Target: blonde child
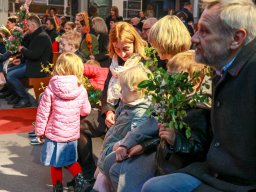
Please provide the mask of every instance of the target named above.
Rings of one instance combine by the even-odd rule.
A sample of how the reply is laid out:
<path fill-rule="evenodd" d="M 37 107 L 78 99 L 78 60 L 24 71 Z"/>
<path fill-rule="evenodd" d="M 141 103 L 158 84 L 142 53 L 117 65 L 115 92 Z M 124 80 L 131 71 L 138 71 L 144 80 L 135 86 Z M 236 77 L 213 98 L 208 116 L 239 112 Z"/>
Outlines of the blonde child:
<path fill-rule="evenodd" d="M 196 62 L 195 59 L 195 52 L 194 50 L 190 50 L 188 51 L 182 52 L 175 55 L 167 64 L 167 69 L 170 74 L 176 72 L 182 72 L 180 71 L 186 72 L 188 73 L 190 78 L 192 78 L 194 72 L 200 72 L 200 76 L 194 88 L 195 92 L 196 91 L 200 88 L 202 83 L 206 81 L 208 82 L 210 81 L 209 77 L 205 75 L 206 71 L 206 67 L 204 64 Z M 204 90 L 207 94 L 211 94 L 210 87 L 208 90 Z M 212 83 L 208 83 L 209 85 Z"/>
<path fill-rule="evenodd" d="M 71 31 L 66 33 L 65 32 L 62 36 L 61 41 L 61 47 L 63 52 L 72 52 L 78 55 L 83 60 L 84 64 L 84 71 L 83 75 L 87 77 L 94 88 L 99 90 L 103 90 L 105 81 L 107 77 L 109 70 L 108 68 L 103 68 L 99 65 L 101 64 L 95 60 L 87 60 L 83 57 L 82 53 L 78 50 L 80 45 L 81 39 L 81 35 L 79 32 L 75 31 Z"/>
<path fill-rule="evenodd" d="M 82 62 L 86 62 L 86 60 L 83 56 L 81 52 L 80 53 L 79 48 L 81 41 L 81 34 L 78 32 L 73 30 L 65 33 L 61 36 L 61 40 L 60 45 L 61 52 L 65 53 L 66 52 L 70 52 L 74 53 L 82 59 Z"/>
<path fill-rule="evenodd" d="M 149 118 L 146 112 L 149 107 L 151 103 L 145 95 L 144 90 L 138 88 L 138 84 L 144 80 L 148 80 L 148 73 L 150 73 L 141 63 L 128 69 L 121 73 L 119 77 L 121 88 L 121 102 L 118 107 L 115 114 L 115 123 L 108 131 L 104 139 L 103 148 L 98 160 L 98 168 L 95 174 L 96 178 L 96 181 L 93 189 L 97 191 L 106 192 L 112 190 L 105 172 L 106 168 L 112 166 L 110 165 L 105 166 L 105 160 L 109 155 L 113 156 L 113 151 L 115 151 L 114 160 L 108 164 L 112 164 L 116 161 L 120 161 L 125 160 L 128 156 L 127 150 L 132 146 L 144 139 L 144 134 L 145 134 L 148 139 L 150 134 L 145 133 L 133 134 L 136 132 L 138 133 L 140 125 L 144 124 Z M 139 138 L 134 135 L 140 135 Z"/>
<path fill-rule="evenodd" d="M 70 21 L 69 21 L 65 23 L 64 28 L 65 33 L 68 32 L 73 31 L 75 28 L 75 23 Z"/>
<path fill-rule="evenodd" d="M 85 181 L 81 173 L 81 168 L 77 161 L 77 140 L 80 136 L 80 116 L 86 116 L 91 112 L 91 107 L 86 90 L 82 84 L 83 80 L 83 64 L 80 58 L 73 53 L 64 53 L 59 56 L 52 73 L 53 76 L 44 92 L 42 98 L 38 107 L 35 128 L 35 132 L 38 140 L 41 144 L 44 137 L 45 139 L 41 154 L 41 161 L 45 166 L 50 166 L 52 183 L 55 191 L 63 191 L 62 178 L 62 167 L 66 167 L 71 172 L 74 177 L 75 183 L 75 192 L 84 191 L 88 185 Z"/>

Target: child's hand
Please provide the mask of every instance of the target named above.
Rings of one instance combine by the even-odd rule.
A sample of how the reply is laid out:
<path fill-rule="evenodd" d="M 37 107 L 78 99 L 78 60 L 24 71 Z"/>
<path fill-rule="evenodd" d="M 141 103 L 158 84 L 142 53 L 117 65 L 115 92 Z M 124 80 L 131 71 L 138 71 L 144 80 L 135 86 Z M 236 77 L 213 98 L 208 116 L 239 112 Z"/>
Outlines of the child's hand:
<path fill-rule="evenodd" d="M 127 152 L 128 150 L 123 146 L 119 146 L 116 151 L 116 161 L 119 162 L 117 161 L 122 161 L 128 158 L 128 153 Z"/>
<path fill-rule="evenodd" d="M 162 124 L 159 123 L 158 125 L 159 131 L 159 136 L 162 140 L 163 139 L 171 145 L 173 145 L 175 140 L 176 135 L 175 132 L 174 128 L 170 128 L 172 129 L 166 127 Z"/>
<path fill-rule="evenodd" d="M 44 136 L 37 136 L 37 139 L 40 144 L 41 144 L 45 143 L 43 141 Z"/>
<path fill-rule="evenodd" d="M 117 141 L 113 146 L 112 151 L 116 151 L 120 145 L 119 141 L 118 143 Z"/>
<path fill-rule="evenodd" d="M 106 114 L 106 116 L 105 123 L 108 128 L 109 128 L 114 125 L 115 121 L 115 113 L 112 111 L 108 111 Z"/>
<path fill-rule="evenodd" d="M 130 157 L 142 154 L 144 150 L 142 146 L 143 145 L 135 145 L 135 146 L 130 149 L 129 148 L 128 154 L 129 159 Z"/>

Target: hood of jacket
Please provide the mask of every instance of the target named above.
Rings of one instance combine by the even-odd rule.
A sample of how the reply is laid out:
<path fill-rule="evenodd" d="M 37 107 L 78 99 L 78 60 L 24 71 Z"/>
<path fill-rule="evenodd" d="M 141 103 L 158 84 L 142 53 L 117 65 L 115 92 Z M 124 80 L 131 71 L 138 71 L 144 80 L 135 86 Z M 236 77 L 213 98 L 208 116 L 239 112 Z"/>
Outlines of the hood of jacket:
<path fill-rule="evenodd" d="M 78 84 L 77 77 L 73 75 L 61 76 L 57 76 L 57 75 L 53 77 L 52 77 L 48 85 L 50 90 L 57 96 L 62 99 L 66 99 L 68 100 L 73 99 L 79 96 L 83 90 L 83 86 Z"/>

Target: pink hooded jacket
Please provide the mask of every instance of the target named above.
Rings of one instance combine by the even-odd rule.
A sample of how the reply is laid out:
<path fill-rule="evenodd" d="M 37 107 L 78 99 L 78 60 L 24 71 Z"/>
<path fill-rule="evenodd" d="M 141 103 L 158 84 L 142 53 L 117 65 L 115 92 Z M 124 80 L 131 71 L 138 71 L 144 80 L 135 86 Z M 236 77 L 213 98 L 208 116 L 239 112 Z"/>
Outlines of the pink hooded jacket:
<path fill-rule="evenodd" d="M 80 136 L 80 116 L 87 116 L 91 110 L 91 106 L 89 102 L 87 92 L 83 85 L 78 86 L 77 77 L 72 75 L 68 76 L 55 76 L 51 78 L 49 84 L 45 90 L 37 110 L 36 124 L 35 131 L 37 136 L 45 135 L 49 139 L 58 142 L 67 142 L 77 140 Z"/>

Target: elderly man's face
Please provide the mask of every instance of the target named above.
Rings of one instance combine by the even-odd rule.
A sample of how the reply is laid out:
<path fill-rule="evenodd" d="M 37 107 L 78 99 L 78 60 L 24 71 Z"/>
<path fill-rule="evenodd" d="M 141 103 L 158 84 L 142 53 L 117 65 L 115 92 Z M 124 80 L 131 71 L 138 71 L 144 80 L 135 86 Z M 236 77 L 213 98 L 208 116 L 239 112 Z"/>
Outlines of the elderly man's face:
<path fill-rule="evenodd" d="M 148 41 L 148 36 L 150 28 L 152 27 L 149 22 L 145 21 L 142 28 L 142 33 L 141 34 L 142 38 L 146 41 Z"/>
<path fill-rule="evenodd" d="M 216 69 L 221 69 L 223 65 L 227 64 L 230 54 L 230 47 L 231 41 L 233 37 L 225 35 L 221 29 L 222 24 L 219 15 L 220 11 L 219 9 L 219 5 L 216 5 L 206 10 L 205 9 L 199 21 L 198 26 L 198 31 L 194 34 L 192 38 L 192 42 L 195 46 L 196 57 L 196 61 L 199 62 L 204 63 L 211 66 Z"/>

